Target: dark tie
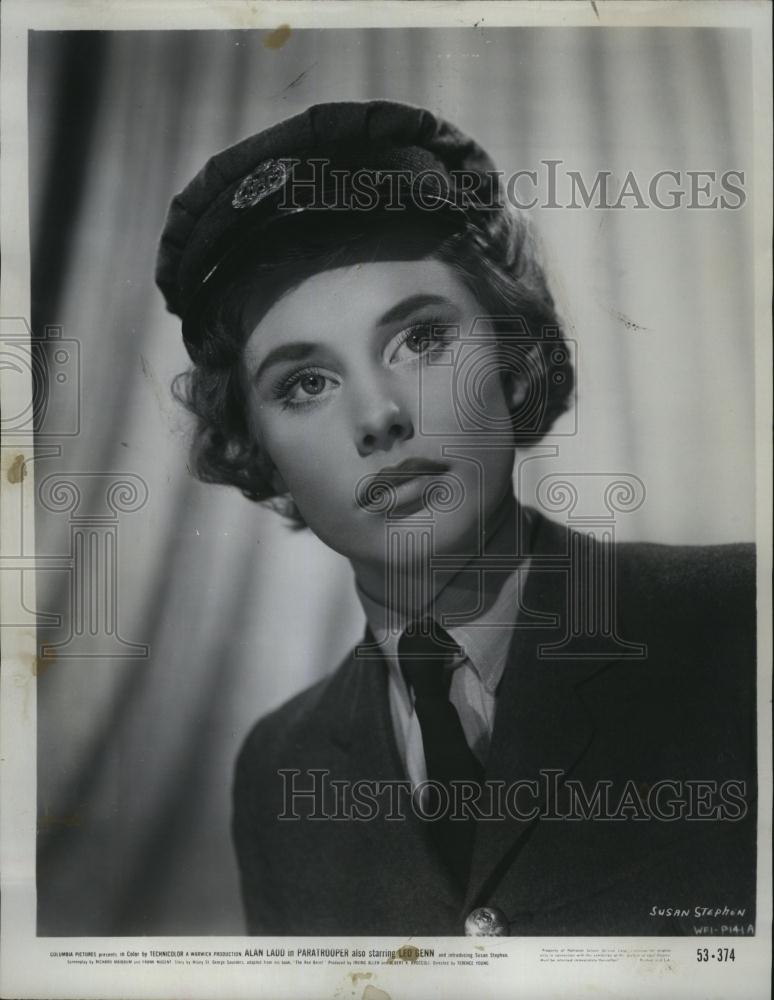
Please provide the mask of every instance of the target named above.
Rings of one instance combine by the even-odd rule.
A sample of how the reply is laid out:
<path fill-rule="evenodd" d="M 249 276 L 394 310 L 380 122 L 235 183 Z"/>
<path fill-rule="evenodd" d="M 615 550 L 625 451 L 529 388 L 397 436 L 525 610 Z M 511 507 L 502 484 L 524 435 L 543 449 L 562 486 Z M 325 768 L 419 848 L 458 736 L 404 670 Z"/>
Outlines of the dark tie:
<path fill-rule="evenodd" d="M 457 648 L 448 634 L 434 620 L 410 625 L 399 639 L 398 658 L 404 676 L 414 692 L 416 711 L 422 734 L 428 779 L 446 787 L 451 805 L 455 802 L 451 782 L 474 782 L 480 786 L 483 776 L 483 768 L 468 746 L 457 711 L 449 699 L 451 673 L 448 666 Z M 450 818 L 446 809 L 437 820 L 428 820 L 427 825 L 431 838 L 445 862 L 462 886 L 467 884 L 475 825 L 473 818 Z M 433 814 L 442 802 L 430 795 L 426 812 Z"/>

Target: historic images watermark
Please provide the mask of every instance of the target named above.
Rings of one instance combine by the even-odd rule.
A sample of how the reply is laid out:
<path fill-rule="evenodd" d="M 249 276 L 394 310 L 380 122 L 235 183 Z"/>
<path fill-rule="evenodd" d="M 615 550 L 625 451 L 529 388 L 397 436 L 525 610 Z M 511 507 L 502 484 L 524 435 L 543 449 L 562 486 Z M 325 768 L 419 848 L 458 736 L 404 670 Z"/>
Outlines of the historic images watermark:
<path fill-rule="evenodd" d="M 382 819 L 401 822 L 412 815 L 423 821 L 454 820 L 500 821 L 508 819 L 526 822 L 534 820 L 616 822 L 740 821 L 748 814 L 745 780 L 680 779 L 664 778 L 651 782 L 597 780 L 590 784 L 566 776 L 562 769 L 541 769 L 536 778 L 501 781 L 452 781 L 446 784 L 426 779 L 415 787 L 407 780 L 362 779 L 354 782 L 333 778 L 327 768 L 306 769 L 288 768 L 277 771 L 282 787 L 282 809 L 277 816 L 279 820 L 352 821 L 367 822 Z"/>
<path fill-rule="evenodd" d="M 0 318 L 0 362 L 10 377 L 28 381 L 32 389 L 29 401 L 17 409 L 7 405 L 2 416 L 3 450 L 14 457 L 8 461 L 8 482 L 20 487 L 3 492 L 10 522 L 15 525 L 11 543 L 0 556 L 0 571 L 8 577 L 4 626 L 38 629 L 36 671 L 62 659 L 149 658 L 149 645 L 123 637 L 119 615 L 120 569 L 120 522 L 145 507 L 150 494 L 144 478 L 132 472 L 117 470 L 64 470 L 45 473 L 47 461 L 63 466 L 67 447 L 81 433 L 83 420 L 82 345 L 77 338 L 65 336 L 62 326 L 46 326 L 42 338 L 33 337 L 28 322 L 20 317 Z M 43 551 L 33 544 L 34 510 L 25 505 L 22 485 L 35 466 L 35 503 L 41 516 L 60 520 L 65 551 Z M 58 604 L 53 610 L 31 610 L 34 583 L 48 573 L 62 581 L 55 591 Z M 43 640 L 42 629 L 56 630 L 56 639 Z"/>
<path fill-rule="evenodd" d="M 433 212 L 451 204 L 461 210 L 491 210 L 505 203 L 518 210 L 547 209 L 651 209 L 738 210 L 747 203 L 745 170 L 707 168 L 686 170 L 666 167 L 645 175 L 628 169 L 623 175 L 611 170 L 599 170 L 589 174 L 572 168 L 563 159 L 540 159 L 537 169 L 522 169 L 508 173 L 501 170 L 454 170 L 447 172 L 430 167 L 420 171 L 404 169 L 341 168 L 322 156 L 302 161 L 295 159 L 268 160 L 245 179 L 233 198 L 234 208 L 248 208 L 276 192 L 281 196 L 277 207 L 282 211 L 401 211 L 410 206 Z"/>
<path fill-rule="evenodd" d="M 417 387 L 415 434 L 430 441 L 442 436 L 441 462 L 417 459 L 365 475 L 355 487 L 355 504 L 383 520 L 386 588 L 390 608 L 422 607 L 444 627 L 452 623 L 433 604 L 439 580 L 455 570 L 478 576 L 479 598 L 483 601 L 485 574 L 502 571 L 502 556 L 487 553 L 484 508 L 494 489 L 487 479 L 487 456 L 500 449 L 512 456 L 516 479 L 534 458 L 556 458 L 559 447 L 544 440 L 576 435 L 578 428 L 578 408 L 574 399 L 572 369 L 578 358 L 578 343 L 560 336 L 557 326 L 548 325 L 534 332 L 523 315 L 480 315 L 464 328 L 454 324 L 425 322 L 415 332 L 427 345 Z M 552 623 L 522 607 L 519 618 L 522 627 L 552 626 L 552 641 L 539 646 L 541 660 L 646 658 L 646 645 L 620 633 L 617 611 L 616 524 L 619 517 L 640 509 L 646 498 L 645 484 L 635 474 L 619 472 L 556 473 L 541 476 L 535 498 L 540 508 L 582 531 L 564 556 L 530 552 L 529 526 L 517 522 L 509 566 L 562 574 L 567 594 L 566 614 Z M 468 553 L 462 556 L 441 555 L 435 549 L 439 522 L 465 504 L 477 505 L 479 530 L 474 567 Z M 453 426 L 438 430 L 432 422 L 432 396 L 427 403 L 428 379 L 438 372 L 444 375 L 454 414 Z M 493 379 L 521 386 L 517 403 L 505 413 L 493 413 L 487 405 L 487 387 Z M 407 522 L 399 493 L 401 484 L 423 477 L 424 486 Z M 566 420 L 562 426 L 545 428 L 558 396 L 566 397 Z M 356 649 L 358 659 L 381 659 L 380 644 L 363 642 Z M 406 625 L 400 613 L 388 616 L 387 629 L 398 636 Z M 464 464 L 473 469 L 474 496 L 458 474 Z M 526 492 L 517 481 L 516 496 Z"/>

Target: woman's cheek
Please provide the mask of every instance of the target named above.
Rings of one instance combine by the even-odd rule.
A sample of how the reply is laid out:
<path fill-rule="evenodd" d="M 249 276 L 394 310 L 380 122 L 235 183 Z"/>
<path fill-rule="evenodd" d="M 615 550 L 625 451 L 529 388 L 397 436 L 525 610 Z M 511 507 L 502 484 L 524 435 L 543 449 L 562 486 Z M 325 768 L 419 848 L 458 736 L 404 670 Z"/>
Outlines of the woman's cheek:
<path fill-rule="evenodd" d="M 284 435 L 281 441 L 270 437 L 267 441 L 267 448 L 277 469 L 302 513 L 306 519 L 325 508 L 340 486 L 342 469 L 331 449 L 331 441 L 323 435 L 316 435 L 311 425 L 306 432 L 290 436 Z M 335 474 L 337 468 L 340 474 Z"/>
<path fill-rule="evenodd" d="M 418 409 L 421 414 L 421 426 L 416 428 L 419 433 L 459 433 L 460 424 L 453 377 L 453 367 L 429 366 L 423 370 L 420 390 L 421 394 L 421 405 Z"/>

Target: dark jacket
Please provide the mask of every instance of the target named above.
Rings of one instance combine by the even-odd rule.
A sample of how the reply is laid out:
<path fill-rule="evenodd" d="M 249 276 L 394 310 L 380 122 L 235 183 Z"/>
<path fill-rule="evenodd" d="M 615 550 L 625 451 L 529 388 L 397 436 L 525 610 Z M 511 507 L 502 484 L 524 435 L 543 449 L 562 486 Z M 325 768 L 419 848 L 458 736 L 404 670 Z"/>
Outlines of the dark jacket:
<path fill-rule="evenodd" d="M 465 892 L 455 886 L 429 842 L 426 828 L 404 801 L 404 819 L 387 818 L 384 808 L 371 820 L 354 819 L 325 782 L 398 781 L 404 778 L 391 724 L 385 663 L 350 655 L 336 671 L 257 723 L 245 742 L 235 770 L 233 827 L 249 933 L 271 935 L 460 935 L 471 909 L 496 906 L 512 935 L 601 935 L 694 934 L 702 927 L 734 926 L 749 934 L 755 918 L 755 585 L 753 545 L 683 547 L 652 544 L 603 544 L 536 515 L 531 566 L 498 701 L 486 780 L 509 786 L 517 779 L 537 781 L 520 800 L 521 815 L 478 819 L 470 880 Z M 312 788 L 327 788 L 325 800 L 283 798 L 283 790 Z M 310 818 L 315 808 L 335 815 L 338 801 L 341 818 Z M 545 791 L 552 781 L 559 797 L 553 805 Z M 576 818 L 566 818 L 571 800 Z"/>

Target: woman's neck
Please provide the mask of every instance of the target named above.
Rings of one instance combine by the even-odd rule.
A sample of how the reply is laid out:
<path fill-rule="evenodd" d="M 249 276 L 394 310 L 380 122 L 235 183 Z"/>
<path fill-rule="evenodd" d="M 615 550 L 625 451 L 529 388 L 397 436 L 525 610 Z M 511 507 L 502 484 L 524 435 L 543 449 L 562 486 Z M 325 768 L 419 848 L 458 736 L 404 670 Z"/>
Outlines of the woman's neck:
<path fill-rule="evenodd" d="M 402 564 L 394 557 L 390 563 L 360 563 L 351 561 L 359 588 L 373 601 L 403 617 L 418 617 L 432 612 L 428 610 L 443 591 L 460 573 L 470 568 L 482 552 L 489 550 L 494 539 L 502 539 L 504 551 L 512 547 L 515 522 L 521 509 L 510 492 L 486 520 L 480 541 L 471 552 L 470 544 L 456 552 L 443 551 L 444 563 L 450 557 L 459 556 L 452 568 L 434 566 L 432 553 L 427 559 L 416 559 L 410 563 Z"/>

